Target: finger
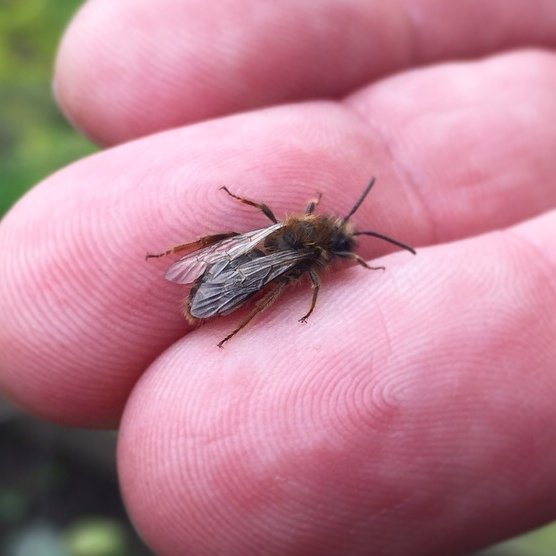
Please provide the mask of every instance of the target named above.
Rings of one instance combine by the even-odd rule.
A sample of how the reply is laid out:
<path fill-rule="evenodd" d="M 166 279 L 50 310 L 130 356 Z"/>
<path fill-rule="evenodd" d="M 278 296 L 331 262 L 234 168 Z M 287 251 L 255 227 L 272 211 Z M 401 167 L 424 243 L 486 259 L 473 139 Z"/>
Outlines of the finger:
<path fill-rule="evenodd" d="M 555 205 L 556 190 L 548 185 L 556 170 L 554 128 L 545 124 L 556 116 L 554 89 L 556 65 L 552 56 L 531 54 L 496 57 L 474 97 L 460 98 L 460 80 L 453 79 L 452 102 L 437 113 L 426 112 L 429 124 L 421 136 L 413 135 L 413 146 L 398 154 L 397 133 L 385 138 L 347 108 L 329 103 L 315 103 L 272 109 L 210 122 L 138 141 L 89 158 L 53 176 L 34 190 L 3 221 L 0 228 L 0 297 L 5 324 L 0 331 L 0 385 L 13 399 L 43 417 L 69 423 L 96 426 L 116 423 L 133 382 L 158 354 L 188 329 L 178 309 L 188 289 L 162 280 L 167 260 L 144 262 L 144 255 L 212 233 L 249 230 L 267 225 L 265 216 L 217 191 L 224 184 L 238 194 L 267 202 L 278 216 L 304 206 L 319 190 L 324 195 L 318 211 L 345 215 L 372 175 L 379 176 L 374 190 L 352 219 L 358 229 L 374 229 L 416 247 L 509 225 Z M 426 108 L 428 95 L 452 68 L 423 69 L 419 90 L 411 73 L 412 93 Z M 361 237 L 359 253 L 369 259 L 386 252 L 387 244 Z M 397 125 L 397 106 L 377 113 L 378 129 Z M 445 142 L 461 142 L 460 149 L 440 145 L 437 135 L 446 137 L 446 118 L 455 132 Z M 461 81 L 472 82 L 476 64 L 458 65 Z M 464 170 L 475 159 L 483 165 L 470 181 Z M 403 98 L 404 80 L 394 81 L 390 94 Z M 485 102 L 502 84 L 507 92 L 494 103 Z M 444 160 L 444 172 L 427 171 L 432 159 L 437 166 Z M 415 115 L 421 114 L 420 103 L 412 100 Z M 519 107 L 528 105 L 526 125 Z M 527 87 L 515 86 L 527 73 Z"/>
<path fill-rule="evenodd" d="M 122 0 L 118 2 L 93 0 L 86 3 L 69 28 L 61 46 L 56 66 L 56 87 L 58 99 L 69 118 L 90 137 L 101 144 L 112 144 L 184 124 L 257 107 L 299 99 L 342 96 L 380 76 L 408 67 L 445 59 L 475 56 L 526 45 L 554 46 L 556 42 L 556 6 L 552 0 L 538 0 L 533 3 L 522 0 L 469 0 L 447 3 L 430 0 L 402 0 L 382 2 L 328 0 L 310 3 L 292 1 L 261 4 L 253 0 L 231 2 L 183 0 Z"/>
<path fill-rule="evenodd" d="M 119 467 L 125 500 L 138 530 L 157 554 L 350 554 L 401 555 L 460 554 L 556 518 L 555 428 L 556 303 L 554 237 L 556 221 L 555 211 L 514 229 L 420 251 L 418 259 L 406 262 L 397 254 L 395 268 L 383 276 L 357 268 L 340 273 L 324 290 L 314 319 L 304 327 L 292 317 L 305 311 L 307 293 L 298 291 L 225 350 L 213 350 L 213 338 L 225 334 L 230 325 L 219 321 L 189 335 L 158 359 L 136 387 L 124 414 L 119 443 Z"/>
<path fill-rule="evenodd" d="M 431 69 L 409 72 L 363 89 L 345 100 L 359 114 L 374 133 L 387 145 L 400 179 L 412 185 L 413 194 L 420 196 L 426 208 L 420 218 L 435 232 L 441 229 L 441 242 L 514 223 L 556 205 L 556 189 L 550 185 L 554 181 L 555 161 L 542 144 L 556 144 L 556 129 L 546 125 L 543 107 L 554 104 L 549 98 L 556 85 L 556 55 L 537 51 L 520 51 L 469 64 L 449 64 Z M 537 177 L 544 181 L 532 190 L 522 184 Z M 501 206 L 499 196 L 504 196 L 506 200 Z"/>

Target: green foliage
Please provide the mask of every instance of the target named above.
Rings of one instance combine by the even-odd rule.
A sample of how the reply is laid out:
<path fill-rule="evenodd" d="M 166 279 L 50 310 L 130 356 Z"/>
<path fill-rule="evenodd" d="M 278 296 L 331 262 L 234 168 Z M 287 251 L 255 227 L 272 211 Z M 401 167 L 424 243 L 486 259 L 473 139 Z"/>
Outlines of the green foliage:
<path fill-rule="evenodd" d="M 94 147 L 70 127 L 57 108 L 51 92 L 52 68 L 57 46 L 65 26 L 80 4 L 80 0 L 0 0 L 0 216 L 29 188 L 55 170 L 84 155 L 94 151 Z"/>
<path fill-rule="evenodd" d="M 73 556 L 125 556 L 129 553 L 125 527 L 121 525 L 116 521 L 112 519 L 100 518 L 89 518 L 73 524 L 66 533 L 66 543 L 69 548 L 69 553 Z"/>

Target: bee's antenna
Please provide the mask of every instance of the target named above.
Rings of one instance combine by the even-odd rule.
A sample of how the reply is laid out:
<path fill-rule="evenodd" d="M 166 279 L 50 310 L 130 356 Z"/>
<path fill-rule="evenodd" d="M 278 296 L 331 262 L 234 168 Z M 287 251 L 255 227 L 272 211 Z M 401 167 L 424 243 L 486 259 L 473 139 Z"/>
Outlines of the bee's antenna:
<path fill-rule="evenodd" d="M 416 251 L 410 246 L 384 235 L 377 232 L 371 231 L 363 231 L 361 232 L 354 232 L 353 234 L 354 236 L 361 235 L 367 235 L 375 237 L 383 240 L 393 244 L 412 253 L 412 254 L 416 255 Z"/>
<path fill-rule="evenodd" d="M 358 209 L 370 191 L 374 184 L 377 178 L 372 177 L 370 182 L 365 189 L 350 211 L 343 219 L 343 223 L 347 222 L 351 217 Z"/>

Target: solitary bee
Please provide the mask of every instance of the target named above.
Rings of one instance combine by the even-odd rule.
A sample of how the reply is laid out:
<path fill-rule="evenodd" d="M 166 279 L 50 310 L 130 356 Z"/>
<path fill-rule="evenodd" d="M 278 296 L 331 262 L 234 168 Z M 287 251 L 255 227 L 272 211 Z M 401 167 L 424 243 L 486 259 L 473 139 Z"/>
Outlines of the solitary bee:
<path fill-rule="evenodd" d="M 242 329 L 259 313 L 276 301 L 286 287 L 307 273 L 312 285 L 312 300 L 308 311 L 299 321 L 305 323 L 314 310 L 320 286 L 319 272 L 335 258 L 351 259 L 367 269 L 384 269 L 384 267 L 371 267 L 355 251 L 357 235 L 369 235 L 386 241 L 410 252 L 416 254 L 412 247 L 374 231 L 355 231 L 349 221 L 367 196 L 375 182 L 374 176 L 348 214 L 343 218 L 313 214 L 319 203 L 321 195 L 308 203 L 304 214 L 288 216 L 283 222 L 279 222 L 270 208 L 265 204 L 246 199 L 233 194 L 225 187 L 220 188 L 234 199 L 258 209 L 272 222 L 271 226 L 244 233 L 231 232 L 205 236 L 193 242 L 176 246 L 160 254 L 148 254 L 147 258 L 160 257 L 184 251 L 192 251 L 170 265 L 165 275 L 167 280 L 182 284 L 193 284 L 184 308 L 186 317 L 193 322 L 231 313 L 264 288 L 266 293 L 256 302 L 254 308 L 239 325 L 219 343 L 219 348 Z"/>

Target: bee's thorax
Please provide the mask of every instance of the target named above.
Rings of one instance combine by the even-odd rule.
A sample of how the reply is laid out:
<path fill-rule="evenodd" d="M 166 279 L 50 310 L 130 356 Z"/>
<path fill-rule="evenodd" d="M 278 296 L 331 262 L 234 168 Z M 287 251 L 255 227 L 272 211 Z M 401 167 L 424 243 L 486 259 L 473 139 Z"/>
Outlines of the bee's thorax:
<path fill-rule="evenodd" d="M 333 257 L 335 252 L 341 252 L 352 251 L 355 246 L 355 242 L 351 225 L 335 217 L 314 215 L 306 215 L 302 216 L 290 216 L 284 222 L 284 226 L 265 239 L 265 249 L 270 252 L 285 249 L 302 250 L 315 249 L 315 256 L 320 255 L 328 260 Z"/>

